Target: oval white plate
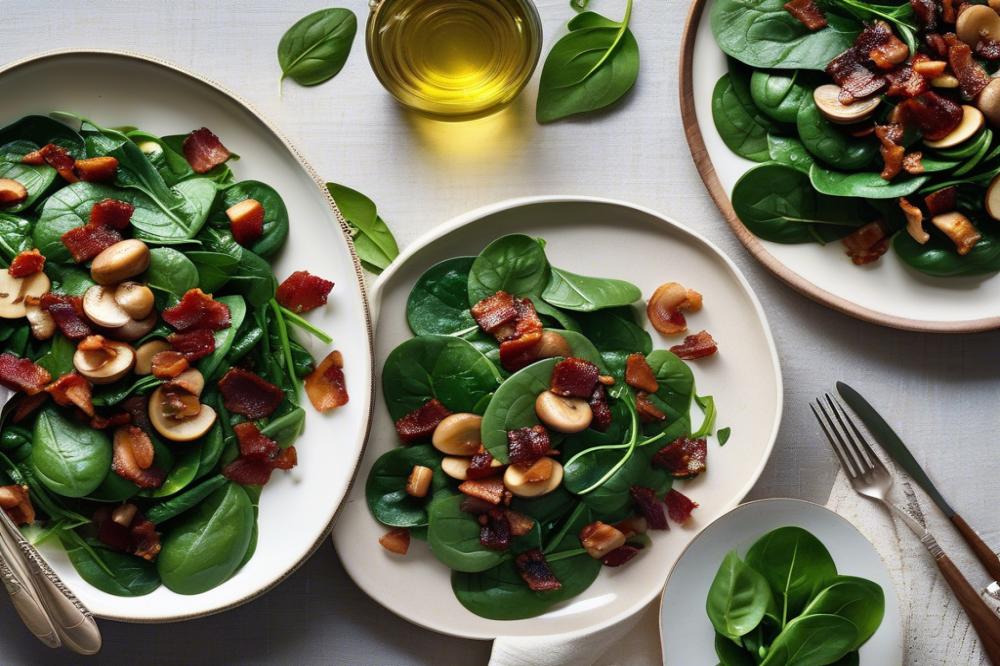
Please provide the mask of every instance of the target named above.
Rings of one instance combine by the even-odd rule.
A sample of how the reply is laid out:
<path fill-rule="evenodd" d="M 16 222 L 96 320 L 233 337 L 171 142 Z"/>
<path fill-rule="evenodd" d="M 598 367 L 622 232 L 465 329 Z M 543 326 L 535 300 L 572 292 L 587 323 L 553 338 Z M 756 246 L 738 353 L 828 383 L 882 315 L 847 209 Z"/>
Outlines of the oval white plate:
<path fill-rule="evenodd" d="M 760 474 L 772 448 L 780 418 L 782 396 L 780 370 L 768 326 L 757 299 L 732 262 L 701 237 L 654 212 L 618 202 L 586 198 L 546 197 L 504 202 L 468 213 L 430 232 L 415 244 L 382 276 L 373 291 L 373 303 L 379 313 L 375 347 L 379 364 L 396 345 L 411 337 L 405 318 L 405 302 L 414 282 L 431 265 L 451 257 L 476 254 L 495 238 L 510 233 L 523 233 L 546 239 L 546 253 L 553 264 L 578 273 L 632 280 L 648 297 L 659 283 L 676 280 L 704 294 L 705 309 L 689 318 L 693 330 L 708 329 L 720 344 L 719 356 L 691 363 L 700 392 L 715 394 L 719 412 L 718 426 L 732 426 L 732 438 L 722 450 L 711 440 L 708 473 L 695 481 L 676 486 L 701 504 L 690 526 L 654 535 L 654 548 L 620 569 L 605 569 L 588 591 L 538 618 L 508 622 L 483 619 L 464 609 L 452 594 L 449 569 L 435 559 L 424 542 L 414 540 L 406 557 L 391 556 L 377 542 L 386 529 L 369 514 L 364 495 L 365 480 L 376 457 L 398 445 L 392 422 L 377 389 L 373 434 L 354 486 L 334 529 L 334 542 L 347 571 L 366 592 L 389 609 L 412 622 L 443 633 L 486 640 L 501 635 L 546 635 L 595 629 L 621 620 L 644 606 L 658 594 L 674 561 L 699 528 L 736 504 L 747 493 Z M 655 347 L 664 348 L 676 343 L 653 333 Z"/>
<path fill-rule="evenodd" d="M 801 500 L 777 498 L 750 502 L 734 509 L 707 526 L 686 548 L 670 575 L 661 598 L 660 623 L 664 662 L 668 666 L 709 666 L 719 663 L 714 648 L 715 632 L 705 610 L 707 594 L 720 564 L 727 553 L 735 548 L 742 557 L 756 540 L 771 530 L 785 526 L 796 526 L 806 529 L 823 542 L 833 557 L 839 573 L 867 578 L 881 585 L 885 594 L 885 616 L 878 630 L 860 650 L 860 666 L 891 666 L 901 664 L 903 652 L 901 620 L 898 601 L 889 572 L 872 544 L 848 521 L 825 507 Z"/>
<path fill-rule="evenodd" d="M 737 156 L 728 149 L 715 128 L 711 111 L 712 91 L 719 78 L 726 73 L 726 55 L 717 47 L 711 30 L 709 16 L 712 0 L 694 0 L 685 29 L 681 63 L 681 105 L 687 136 L 701 176 L 720 209 L 750 252 L 768 268 L 791 286 L 817 301 L 845 313 L 871 322 L 903 329 L 924 331 L 963 332 L 1000 328 L 995 304 L 1000 298 L 1000 275 L 959 278 L 933 278 L 916 272 L 900 261 L 891 249 L 876 263 L 863 267 L 855 267 L 845 255 L 841 243 L 835 242 L 822 246 L 812 243 L 789 245 L 763 241 L 752 235 L 739 221 L 732 209 L 729 196 L 737 180 L 756 163 Z"/>
<path fill-rule="evenodd" d="M 44 55 L 0 69 L 0 99 L 4 99 L 2 125 L 29 113 L 46 114 L 54 110 L 73 111 L 106 126 L 133 125 L 157 134 L 185 133 L 204 125 L 217 133 L 228 147 L 242 156 L 232 167 L 238 180 L 257 179 L 272 185 L 281 195 L 289 211 L 291 230 L 287 245 L 273 264 L 279 280 L 295 270 L 308 270 L 336 282 L 328 305 L 308 315 L 311 321 L 329 333 L 344 356 L 350 403 L 327 416 L 316 413 L 302 395 L 308 413 L 305 433 L 297 444 L 300 465 L 289 473 L 277 473 L 266 487 L 260 503 L 259 546 L 253 559 L 228 582 L 199 596 L 181 596 L 162 588 L 145 597 L 125 598 L 104 594 L 80 579 L 58 544 L 47 545 L 42 552 L 67 584 L 96 615 L 121 621 L 160 622 L 187 619 L 225 610 L 253 599 L 282 581 L 321 544 L 346 493 L 362 451 L 371 414 L 372 374 L 371 330 L 360 270 L 338 213 L 314 173 L 287 142 L 242 101 L 212 83 L 159 61 L 122 53 L 74 51 Z M 297 335 L 319 359 L 330 350 L 303 335 Z"/>

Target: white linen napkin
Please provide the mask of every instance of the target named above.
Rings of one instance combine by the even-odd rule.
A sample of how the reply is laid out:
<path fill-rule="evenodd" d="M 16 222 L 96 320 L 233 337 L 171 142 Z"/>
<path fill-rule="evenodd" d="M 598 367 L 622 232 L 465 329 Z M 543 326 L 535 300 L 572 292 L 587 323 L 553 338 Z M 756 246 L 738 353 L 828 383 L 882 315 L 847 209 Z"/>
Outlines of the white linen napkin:
<path fill-rule="evenodd" d="M 886 564 L 893 578 L 903 620 L 905 664 L 909 666 L 988 666 L 988 662 L 964 612 L 918 539 L 902 524 L 894 521 L 881 506 L 856 494 L 841 471 L 837 477 L 827 506 L 853 523 L 874 545 Z M 661 663 L 658 620 L 659 602 L 658 598 L 639 613 L 616 625 L 586 636 L 557 636 L 533 638 L 501 637 L 495 639 L 489 666 L 650 666 Z M 984 584 L 978 563 L 945 517 L 902 472 L 893 469 L 898 481 L 892 496 L 901 505 L 908 506 L 914 515 L 922 515 L 944 549 L 977 589 Z"/>

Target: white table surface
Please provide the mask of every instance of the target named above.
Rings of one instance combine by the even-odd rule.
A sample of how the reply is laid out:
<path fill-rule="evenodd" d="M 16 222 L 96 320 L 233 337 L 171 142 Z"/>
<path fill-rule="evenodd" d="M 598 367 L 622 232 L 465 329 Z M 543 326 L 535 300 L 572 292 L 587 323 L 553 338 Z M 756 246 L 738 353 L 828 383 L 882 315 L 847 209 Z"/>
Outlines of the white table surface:
<path fill-rule="evenodd" d="M 469 209 L 502 199 L 533 194 L 580 194 L 620 198 L 657 209 L 704 233 L 733 257 L 752 283 L 768 312 L 783 366 L 786 406 L 778 447 L 751 497 L 788 496 L 826 502 L 835 473 L 834 458 L 818 437 L 805 401 L 844 378 L 869 395 L 901 429 L 951 500 L 988 541 L 1000 545 L 1000 528 L 995 519 L 1000 493 L 995 482 L 1000 362 L 1000 333 L 947 337 L 892 331 L 849 319 L 797 295 L 756 264 L 732 235 L 711 202 L 693 166 L 682 134 L 677 97 L 678 47 L 687 5 L 680 0 L 636 0 L 632 26 L 641 48 L 641 70 L 635 90 L 613 112 L 543 127 L 534 122 L 535 79 L 512 109 L 497 117 L 467 125 L 435 123 L 407 115 L 383 92 L 368 65 L 361 30 L 342 74 L 320 87 L 305 89 L 288 82 L 280 99 L 275 48 L 282 33 L 300 17 L 326 4 L 306 1 L 254 2 L 175 0 L 171 2 L 0 2 L 4 62 L 53 48 L 94 47 L 135 50 L 163 58 L 199 72 L 242 95 L 280 125 L 323 176 L 369 194 L 403 246 L 431 227 Z M 490 643 L 450 639 L 412 626 L 368 600 L 345 575 L 331 546 L 324 546 L 307 565 L 278 589 L 252 604 L 223 615 L 179 625 L 139 626 L 102 622 L 106 644 L 102 655 L 89 663 L 200 664 L 485 664 Z M 77 663 L 81 660 L 41 648 L 21 627 L 7 603 L 0 603 L 0 664 Z M 547 51 L 573 13 L 567 0 L 538 0 Z M 592 9 L 618 17 L 624 0 L 591 0 Z M 340 0 L 364 21 L 367 8 L 362 0 Z M 0 117 L 9 120 L 8 102 L 0 99 Z M 969 571 L 975 585 L 984 582 L 979 571 Z"/>

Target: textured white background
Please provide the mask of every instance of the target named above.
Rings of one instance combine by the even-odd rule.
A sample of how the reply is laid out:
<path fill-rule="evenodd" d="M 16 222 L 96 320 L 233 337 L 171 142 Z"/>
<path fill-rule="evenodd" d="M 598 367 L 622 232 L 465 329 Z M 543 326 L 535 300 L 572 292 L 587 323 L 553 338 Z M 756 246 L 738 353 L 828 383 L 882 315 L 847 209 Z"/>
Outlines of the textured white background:
<path fill-rule="evenodd" d="M 244 96 L 280 125 L 324 177 L 369 193 L 403 246 L 434 225 L 471 208 L 509 197 L 537 194 L 583 194 L 621 198 L 657 209 L 701 231 L 728 252 L 748 275 L 769 314 L 783 366 L 786 406 L 782 430 L 771 463 L 751 497 L 790 496 L 826 502 L 835 474 L 835 460 L 818 437 L 805 402 L 843 378 L 870 396 L 899 428 L 952 501 L 992 544 L 1000 544 L 997 430 L 1000 399 L 1000 334 L 943 337 L 893 331 L 850 320 L 798 296 L 755 264 L 728 230 L 693 168 L 681 128 L 677 96 L 678 48 L 687 5 L 680 0 L 636 0 L 633 25 L 643 59 L 638 84 L 622 105 L 609 113 L 541 128 L 533 120 L 537 76 L 513 108 L 499 117 L 469 125 L 444 125 L 415 118 L 400 110 L 379 86 L 368 65 L 360 32 L 343 73 L 323 86 L 304 90 L 289 82 L 279 99 L 275 47 L 282 33 L 299 18 L 325 4 L 298 0 L 275 2 L 65 2 L 0 0 L 0 60 L 9 61 L 52 48 L 87 47 L 130 49 L 158 56 L 199 72 Z M 103 623 L 107 647 L 95 663 L 194 664 L 470 664 L 486 662 L 490 644 L 446 638 L 415 628 L 373 604 L 347 579 L 331 547 L 327 546 L 280 588 L 255 603 L 224 615 L 179 625 L 137 626 Z M 7 604 L 0 602 L 0 664 L 79 663 L 65 655 L 45 651 L 25 633 Z M 547 51 L 573 13 L 567 0 L 539 0 Z M 617 17 L 623 11 L 624 0 L 591 0 L 592 9 Z M 364 20 L 368 7 L 360 0 L 338 0 Z M 939 627 L 941 616 L 932 609 L 914 621 Z M 0 120 L 12 120 L 11 100 L 0 100 Z M 968 572 L 978 588 L 984 574 L 971 567 Z M 692 612 L 701 612 L 702 600 L 691 600 Z"/>

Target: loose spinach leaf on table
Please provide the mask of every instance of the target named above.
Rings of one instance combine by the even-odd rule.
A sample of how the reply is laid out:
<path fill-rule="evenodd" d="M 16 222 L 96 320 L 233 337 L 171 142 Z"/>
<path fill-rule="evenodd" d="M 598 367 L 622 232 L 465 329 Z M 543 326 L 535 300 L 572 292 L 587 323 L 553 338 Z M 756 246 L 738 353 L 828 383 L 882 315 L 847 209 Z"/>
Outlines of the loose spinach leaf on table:
<path fill-rule="evenodd" d="M 365 195 L 348 187 L 334 183 L 326 183 L 328 190 L 351 229 L 356 252 L 364 267 L 371 272 L 378 274 L 387 267 L 398 256 L 399 252 L 396 241 L 387 225 L 378 214 L 375 204 Z"/>
<path fill-rule="evenodd" d="M 768 609 L 775 604 L 767 580 L 759 573 L 745 563 L 735 551 L 730 551 L 725 557 L 709 589 L 706 609 L 709 618 L 717 633 L 735 642 L 758 626 Z"/>
<path fill-rule="evenodd" d="M 507 431 L 525 427 L 531 427 L 540 423 L 535 410 L 535 402 L 538 395 L 549 389 L 553 368 L 560 359 L 551 358 L 538 361 L 516 372 L 504 381 L 496 391 L 490 401 L 483 418 L 481 430 L 483 444 L 493 457 L 503 463 L 508 462 L 507 449 Z"/>
<path fill-rule="evenodd" d="M 396 527 L 415 527 L 428 525 L 427 503 L 440 491 L 448 487 L 448 479 L 440 468 L 441 456 L 433 446 L 423 445 L 395 448 L 380 456 L 373 465 L 366 483 L 365 492 L 370 511 L 377 520 L 385 525 Z M 432 483 L 428 498 L 416 498 L 406 493 L 407 480 L 415 464 L 433 469 Z"/>
<path fill-rule="evenodd" d="M 299 20 L 282 36 L 277 49 L 277 56 L 282 72 L 281 80 L 289 78 L 304 86 L 312 86 L 325 82 L 340 72 L 348 58 L 357 29 L 357 18 L 351 10 L 340 8 L 329 8 L 312 13 Z"/>

